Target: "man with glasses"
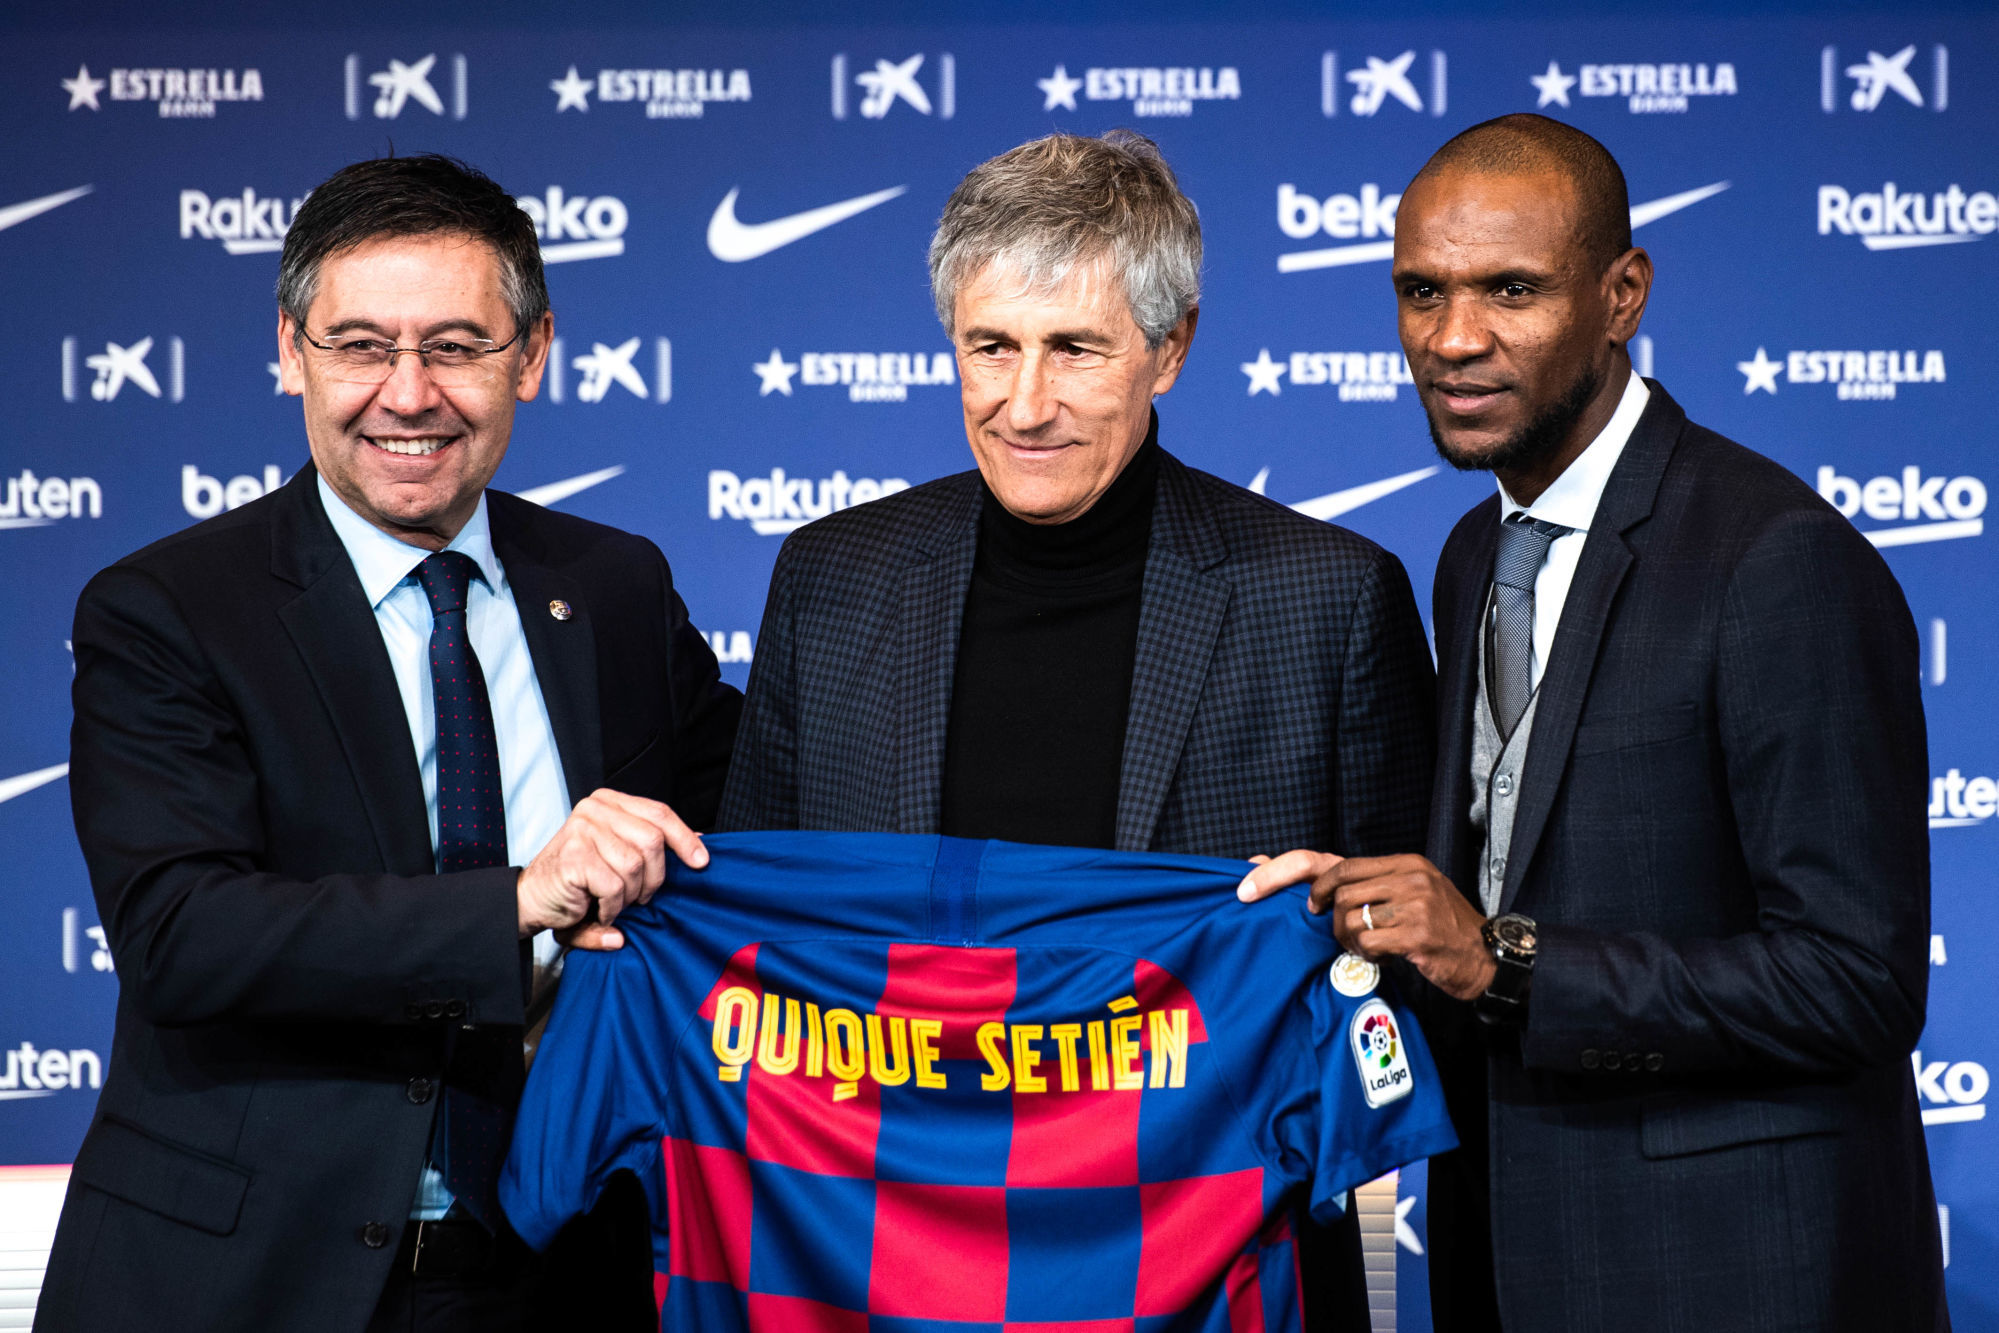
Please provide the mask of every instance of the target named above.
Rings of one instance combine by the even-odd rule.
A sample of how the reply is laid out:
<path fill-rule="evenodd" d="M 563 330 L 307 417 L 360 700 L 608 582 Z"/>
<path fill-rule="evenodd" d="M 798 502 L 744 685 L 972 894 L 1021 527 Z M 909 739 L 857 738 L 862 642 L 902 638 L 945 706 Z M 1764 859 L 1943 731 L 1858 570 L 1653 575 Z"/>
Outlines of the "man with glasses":
<path fill-rule="evenodd" d="M 275 494 L 157 543 L 98 574 L 78 602 L 71 779 L 76 824 L 122 984 L 113 1054 L 96 1119 L 79 1153 L 38 1310 L 36 1329 L 500 1329 L 521 1327 L 542 1274 L 499 1212 L 493 1191 L 523 1073 L 522 1036 L 559 946 L 619 948 L 618 911 L 653 894 L 669 856 L 706 864 L 697 833 L 714 816 L 740 709 L 651 542 L 485 489 L 506 452 L 516 403 L 537 396 L 553 329 L 533 225 L 495 182 L 446 158 L 365 161 L 336 173 L 298 210 L 280 261 L 278 347 L 284 389 L 302 398 L 311 462 Z M 602 1274 L 561 1285 L 571 1301 L 601 1295 Z"/>

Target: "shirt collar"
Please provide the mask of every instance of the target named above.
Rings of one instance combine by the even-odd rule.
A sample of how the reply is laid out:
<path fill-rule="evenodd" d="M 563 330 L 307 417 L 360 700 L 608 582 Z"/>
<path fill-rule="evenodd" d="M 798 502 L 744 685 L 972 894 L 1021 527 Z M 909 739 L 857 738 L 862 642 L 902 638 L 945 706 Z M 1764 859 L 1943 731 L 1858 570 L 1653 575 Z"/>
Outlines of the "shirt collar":
<path fill-rule="evenodd" d="M 1650 391 L 1642 377 L 1631 371 L 1616 410 L 1603 429 L 1532 505 L 1522 506 L 1507 493 L 1503 483 L 1498 486 L 1504 520 L 1523 510 L 1531 516 L 1577 531 L 1588 531 L 1608 480 L 1648 402 Z"/>
<path fill-rule="evenodd" d="M 318 491 L 327 516 L 351 559 L 371 608 L 378 607 L 404 580 L 412 578 L 416 568 L 429 553 L 393 537 L 358 515 L 333 491 L 323 475 L 317 477 Z M 482 492 L 475 512 L 445 549 L 459 551 L 474 560 L 489 588 L 497 594 L 505 588 L 503 571 L 492 548 L 486 497 Z"/>

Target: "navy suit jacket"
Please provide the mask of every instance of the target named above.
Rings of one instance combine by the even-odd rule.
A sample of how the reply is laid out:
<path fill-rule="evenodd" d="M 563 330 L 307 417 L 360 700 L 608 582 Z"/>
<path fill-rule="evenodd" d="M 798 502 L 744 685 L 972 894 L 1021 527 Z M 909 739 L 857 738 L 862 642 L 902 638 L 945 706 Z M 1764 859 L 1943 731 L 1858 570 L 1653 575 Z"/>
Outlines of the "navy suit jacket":
<path fill-rule="evenodd" d="M 71 787 L 77 831 L 121 981 L 112 1057 L 95 1118 L 76 1161 L 37 1313 L 37 1330 L 358 1330 L 367 1322 L 398 1246 L 428 1143 L 449 1028 L 477 1024 L 495 1058 L 483 1072 L 454 1059 L 453 1077 L 518 1096 L 523 992 L 513 867 L 436 875 L 421 779 L 388 653 L 352 564 L 324 512 L 311 465 L 273 495 L 164 539 L 95 576 L 77 605 Z M 578 798 L 603 785 L 669 802 L 697 828 L 713 818 L 740 703 L 685 613 L 663 556 L 645 539 L 489 492 L 492 538 L 516 598 L 569 790 Z M 573 612 L 559 622 L 545 608 L 558 598 Z"/>
<path fill-rule="evenodd" d="M 1518 1039 L 1482 1031 L 1466 1007 L 1431 991 L 1425 1014 L 1467 1146 L 1432 1164 L 1432 1290 L 1439 1331 L 1492 1328 L 1492 1291 L 1506 1331 L 1946 1328 L 1935 1209 L 1909 1056 L 1924 1021 L 1929 933 L 1927 762 L 1915 629 L 1899 586 L 1876 550 L 1803 483 L 1778 465 L 1698 426 L 1658 385 L 1603 493 L 1552 645 L 1524 767 L 1501 910 L 1529 914 L 1541 927 L 1528 1024 Z M 1432 861 L 1471 895 L 1482 841 L 1468 819 L 1478 631 L 1492 574 L 1500 505 L 1493 496 L 1457 524 L 1437 566 L 1434 604 L 1440 674 L 1440 750 L 1429 842 Z"/>
<path fill-rule="evenodd" d="M 1433 670 L 1408 580 L 1397 558 L 1370 542 L 1186 466 L 1168 454 L 1162 460 L 1142 597 L 1119 792 L 1116 848 L 1239 857 L 1318 845 L 1363 855 L 1411 850 L 1421 845 L 1432 759 Z M 720 821 L 722 828 L 937 832 L 959 629 L 973 571 L 982 488 L 977 471 L 950 476 L 816 521 L 788 538 L 776 565 Z"/>

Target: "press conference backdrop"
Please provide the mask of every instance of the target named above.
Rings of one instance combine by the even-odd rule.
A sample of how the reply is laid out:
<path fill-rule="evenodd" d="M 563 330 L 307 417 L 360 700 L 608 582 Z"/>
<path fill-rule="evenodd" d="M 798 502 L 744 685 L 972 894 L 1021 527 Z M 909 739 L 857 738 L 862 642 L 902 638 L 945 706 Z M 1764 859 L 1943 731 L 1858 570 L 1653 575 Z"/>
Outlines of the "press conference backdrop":
<path fill-rule="evenodd" d="M 558 335 L 542 397 L 522 408 L 497 485 L 657 540 L 731 681 L 746 680 L 770 567 L 785 534 L 817 516 L 968 466 L 952 358 L 927 293 L 924 248 L 949 189 L 975 163 L 1035 135 L 1133 126 L 1157 138 L 1201 212 L 1208 250 L 1201 324 L 1186 374 L 1160 405 L 1161 442 L 1191 463 L 1378 540 L 1403 558 L 1423 601 L 1445 532 L 1492 482 L 1438 466 L 1396 338 L 1388 268 L 1399 190 L 1454 130 L 1504 112 L 1535 109 L 1584 127 L 1617 154 L 1659 279 L 1633 358 L 1701 420 L 1792 467 L 1879 546 L 1905 588 L 1922 634 L 1935 875 L 1930 1024 L 1914 1054 L 1959 1327 L 1999 1326 L 1999 1127 L 1986 1117 L 1999 1034 L 1989 1019 L 1999 961 L 1986 906 L 1999 830 L 1999 611 L 1992 598 L 1991 308 L 1999 259 L 1999 23 L 1978 15 L 1917 18 L 1882 13 L 1721 20 L 1304 22 L 597 28 L 503 27 L 292 32 L 241 25 L 23 33 L 0 49 L 0 271 L 6 274 L 0 441 L 0 1164 L 56 1166 L 73 1158 L 109 1062 L 116 975 L 71 829 L 66 782 L 70 611 L 87 577 L 130 550 L 267 492 L 307 460 L 298 401 L 278 392 L 272 289 L 281 237 L 309 187 L 342 164 L 386 151 L 444 150 L 478 164 L 514 192 L 542 235 Z M 1398 1256 L 1401 1328 L 1426 1328 L 1420 1168 L 1378 1207 L 1380 1248 Z M 37 1245 L 30 1215 L 60 1197 L 61 1173 L 13 1170 L 0 1242 L 19 1272 L 11 1320 L 24 1321 Z"/>

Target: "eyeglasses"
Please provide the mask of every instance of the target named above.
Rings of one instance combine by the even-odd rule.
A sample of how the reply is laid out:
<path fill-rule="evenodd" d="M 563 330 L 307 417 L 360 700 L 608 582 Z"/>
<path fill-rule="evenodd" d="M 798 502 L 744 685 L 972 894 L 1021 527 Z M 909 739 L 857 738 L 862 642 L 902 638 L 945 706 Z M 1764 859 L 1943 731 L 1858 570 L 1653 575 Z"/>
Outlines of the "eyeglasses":
<path fill-rule="evenodd" d="M 301 338 L 323 354 L 319 359 L 330 378 L 347 383 L 374 384 L 385 382 L 393 373 L 396 356 L 407 353 L 417 355 L 436 385 L 458 386 L 491 380 L 498 372 L 498 364 L 489 359 L 520 341 L 523 329 L 501 344 L 485 339 L 458 337 L 426 339 L 415 347 L 399 347 L 382 337 L 366 333 L 336 336 L 322 343 L 300 330 Z"/>

